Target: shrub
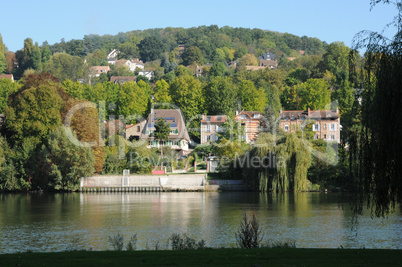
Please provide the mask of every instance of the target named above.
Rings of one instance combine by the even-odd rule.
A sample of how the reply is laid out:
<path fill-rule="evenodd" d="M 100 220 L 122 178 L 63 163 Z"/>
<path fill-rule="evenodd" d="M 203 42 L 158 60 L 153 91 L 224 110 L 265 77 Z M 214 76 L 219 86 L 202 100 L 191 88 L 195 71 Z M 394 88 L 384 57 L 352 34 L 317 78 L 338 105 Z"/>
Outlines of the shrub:
<path fill-rule="evenodd" d="M 237 243 L 240 248 L 259 248 L 262 240 L 262 234 L 260 228 L 259 223 L 254 213 L 251 220 L 249 220 L 246 214 L 244 214 L 242 222 L 241 221 L 240 226 L 236 235 L 236 239 Z"/>
<path fill-rule="evenodd" d="M 206 247 L 205 245 L 205 241 L 203 239 L 197 242 L 196 241 L 196 240 L 189 237 L 188 237 L 186 233 L 181 234 L 179 233 L 173 233 L 169 239 L 169 242 L 171 246 L 172 250 L 176 250 L 195 249 L 202 249 Z"/>

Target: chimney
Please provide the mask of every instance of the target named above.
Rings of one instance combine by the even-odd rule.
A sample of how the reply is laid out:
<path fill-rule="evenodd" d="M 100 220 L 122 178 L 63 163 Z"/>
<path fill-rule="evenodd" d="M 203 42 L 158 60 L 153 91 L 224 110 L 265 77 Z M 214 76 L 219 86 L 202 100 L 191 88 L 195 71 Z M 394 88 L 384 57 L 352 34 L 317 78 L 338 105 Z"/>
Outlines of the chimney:
<path fill-rule="evenodd" d="M 238 109 L 236 109 L 236 114 L 235 112 L 236 116 L 237 116 L 239 112 L 238 113 Z"/>
<path fill-rule="evenodd" d="M 310 117 L 310 108 L 308 108 L 308 117 Z"/>

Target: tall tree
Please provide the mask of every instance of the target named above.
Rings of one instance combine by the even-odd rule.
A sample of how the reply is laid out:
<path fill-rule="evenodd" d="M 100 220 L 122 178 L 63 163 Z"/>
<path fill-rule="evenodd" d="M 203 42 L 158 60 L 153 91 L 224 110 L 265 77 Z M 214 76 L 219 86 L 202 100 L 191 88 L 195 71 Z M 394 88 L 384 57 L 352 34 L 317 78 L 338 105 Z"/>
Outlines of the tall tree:
<path fill-rule="evenodd" d="M 167 109 L 171 108 L 170 105 L 170 104 L 172 101 L 172 99 L 169 93 L 169 84 L 163 79 L 156 82 L 154 90 L 155 91 L 154 98 L 154 102 L 157 103 L 165 103 L 157 106 L 158 109 L 162 109 L 166 108 Z"/>
<path fill-rule="evenodd" d="M 46 139 L 50 132 L 56 129 L 62 123 L 60 111 L 67 96 L 64 91 L 53 76 L 49 74 L 41 74 L 39 75 L 30 75 L 24 79 L 22 88 L 9 96 L 8 104 L 4 111 L 6 118 L 5 122 L 1 129 L 12 146 L 28 137 L 32 137 L 36 138 L 38 142 Z"/>
<path fill-rule="evenodd" d="M 267 101 L 267 95 L 264 89 L 263 88 L 257 89 L 256 89 L 253 82 L 245 80 L 240 83 L 238 89 L 239 98 L 241 101 L 242 109 L 246 110 L 247 111 L 258 111 L 262 113 L 264 111 Z"/>
<path fill-rule="evenodd" d="M 145 62 L 151 61 L 162 58 L 161 57 L 165 47 L 163 42 L 158 38 L 154 36 L 150 36 L 152 37 L 147 37 L 142 40 L 141 41 L 139 45 L 140 53 L 139 52 L 141 59 Z"/>
<path fill-rule="evenodd" d="M 159 141 L 161 153 L 161 166 L 163 166 L 163 142 L 168 140 L 168 139 L 170 132 L 170 123 L 166 123 L 163 117 L 159 117 L 158 119 L 157 117 L 157 122 L 155 124 L 155 130 L 153 134 L 154 138 Z"/>
<path fill-rule="evenodd" d="M 55 53 L 51 58 L 44 67 L 44 70 L 52 74 L 61 81 L 69 79 L 73 81 L 77 81 L 81 78 L 87 78 L 89 71 L 88 65 L 84 63 L 84 60 L 77 56 L 72 56 L 68 54 L 64 53 Z"/>
<path fill-rule="evenodd" d="M 79 188 L 81 177 L 87 177 L 93 174 L 95 170 L 94 165 L 95 160 L 91 149 L 75 145 L 68 139 L 67 134 L 74 135 L 71 131 L 71 129 L 61 126 L 51 133 L 45 145 L 41 148 L 39 164 L 40 167 L 36 175 L 39 179 L 34 179 L 36 182 L 35 186 L 44 189 L 49 188 L 59 190 L 75 190 Z"/>
<path fill-rule="evenodd" d="M 361 127 L 353 127 L 351 135 L 351 162 L 357 195 L 355 211 L 361 212 L 365 202 L 376 216 L 386 216 L 397 204 L 402 202 L 402 171 L 400 162 L 402 157 L 402 141 L 400 137 L 402 130 L 402 85 L 401 81 L 402 65 L 402 1 L 371 0 L 372 7 L 379 3 L 394 4 L 397 10 L 397 14 L 391 24 L 396 27 L 396 35 L 390 40 L 378 33 L 374 32 L 363 31 L 356 36 L 356 48 L 366 47 L 367 51 L 365 57 L 367 58 L 365 68 L 367 72 L 362 101 L 361 110 L 357 114 L 357 118 L 361 120 Z"/>
<path fill-rule="evenodd" d="M 237 91 L 236 87 L 233 83 L 229 77 L 214 77 L 204 88 L 205 102 L 209 104 L 206 107 L 208 111 L 208 114 L 213 115 L 224 115 L 222 114 L 228 115 L 234 113 L 235 106 L 237 99 Z"/>
<path fill-rule="evenodd" d="M 186 66 L 190 65 L 194 63 L 201 65 L 203 64 L 203 57 L 202 52 L 199 47 L 193 46 L 191 46 L 185 50 L 182 56 L 183 64 Z"/>
<path fill-rule="evenodd" d="M 300 107 L 306 111 L 308 107 L 313 110 L 324 109 L 326 105 L 330 104 L 331 98 L 330 99 L 331 93 L 329 89 L 329 84 L 325 80 L 321 79 L 310 79 L 300 85 L 300 90 L 299 94 L 301 98 Z"/>

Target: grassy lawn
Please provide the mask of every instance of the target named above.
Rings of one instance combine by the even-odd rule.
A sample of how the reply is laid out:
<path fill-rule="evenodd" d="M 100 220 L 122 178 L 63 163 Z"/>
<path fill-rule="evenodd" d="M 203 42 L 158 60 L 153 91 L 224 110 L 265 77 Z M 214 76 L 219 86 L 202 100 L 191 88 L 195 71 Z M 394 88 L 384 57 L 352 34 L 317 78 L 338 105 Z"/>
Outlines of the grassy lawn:
<path fill-rule="evenodd" d="M 0 255 L 0 266 L 402 266 L 402 250 L 381 250 L 359 249 L 314 249 L 272 248 L 250 249 L 246 250 L 240 249 L 231 249 L 212 249 L 196 250 L 174 251 L 105 251 L 97 252 L 89 251 L 46 253 L 24 253 Z"/>

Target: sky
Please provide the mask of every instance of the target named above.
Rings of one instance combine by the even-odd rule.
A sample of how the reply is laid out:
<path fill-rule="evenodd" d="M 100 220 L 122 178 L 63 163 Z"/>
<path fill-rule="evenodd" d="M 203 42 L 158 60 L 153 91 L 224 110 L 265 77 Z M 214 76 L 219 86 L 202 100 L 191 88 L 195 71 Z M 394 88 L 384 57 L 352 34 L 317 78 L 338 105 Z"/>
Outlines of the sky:
<path fill-rule="evenodd" d="M 353 38 L 358 31 L 365 30 L 382 31 L 385 25 L 391 21 L 397 10 L 391 5 L 378 4 L 370 12 L 370 0 L 254 0 L 250 1 L 240 0 L 225 1 L 217 0 L 188 1 L 178 0 L 172 1 L 102 0 L 95 1 L 81 0 L 51 0 L 26 0 L 12 1 L 0 0 L 0 33 L 3 37 L 3 41 L 10 51 L 16 51 L 23 48 L 23 39 L 31 38 L 40 45 L 46 40 L 51 44 L 58 42 L 63 38 L 67 41 L 74 39 L 80 39 L 89 34 L 114 34 L 136 30 L 143 30 L 153 28 L 178 27 L 189 28 L 204 25 L 212 25 L 251 28 L 255 28 L 293 34 L 299 36 L 316 37 L 328 43 L 340 41 L 351 47 Z M 385 34 L 391 38 L 394 34 L 393 30 L 388 30 Z"/>

